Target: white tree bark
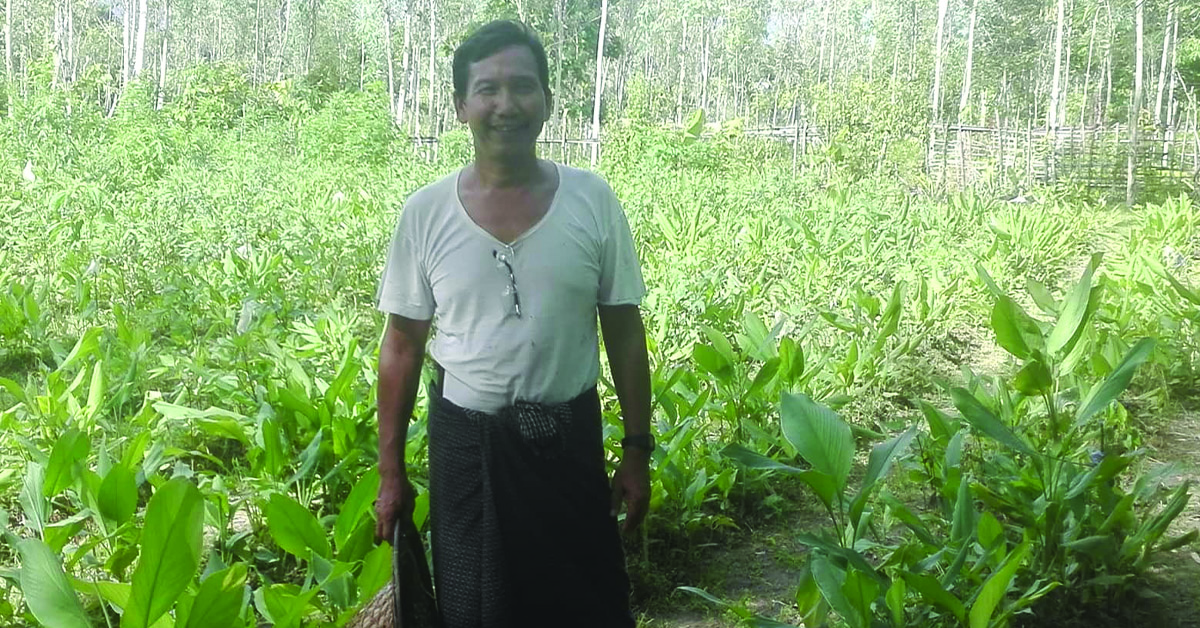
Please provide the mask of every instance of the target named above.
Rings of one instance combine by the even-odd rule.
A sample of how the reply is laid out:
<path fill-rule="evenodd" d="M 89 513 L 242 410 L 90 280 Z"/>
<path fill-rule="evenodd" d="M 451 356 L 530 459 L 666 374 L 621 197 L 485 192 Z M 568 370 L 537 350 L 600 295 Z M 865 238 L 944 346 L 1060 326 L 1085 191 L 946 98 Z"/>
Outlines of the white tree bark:
<path fill-rule="evenodd" d="M 164 29 L 160 62 L 160 66 L 156 109 L 161 109 L 164 103 L 167 81 L 168 62 L 170 34 L 170 4 L 169 0 L 164 0 Z"/>
<path fill-rule="evenodd" d="M 1129 115 L 1130 137 L 1129 154 L 1127 160 L 1127 176 L 1126 199 L 1127 205 L 1132 205 L 1135 195 L 1135 152 L 1138 141 L 1139 120 L 1143 102 L 1144 62 L 1144 0 L 1136 0 L 1135 19 L 1135 29 L 1136 37 L 1135 41 L 1136 53 L 1133 104 Z"/>
<path fill-rule="evenodd" d="M 5 67 L 7 86 L 6 91 L 8 95 L 8 110 L 10 118 L 13 116 L 13 91 L 14 81 L 12 43 L 12 10 L 13 0 L 6 0 L 5 7 L 4 39 L 5 51 Z"/>
<path fill-rule="evenodd" d="M 967 109 L 969 102 L 972 80 L 974 54 L 975 32 L 977 21 L 977 0 L 972 0 L 969 22 L 967 53 L 962 88 L 960 96 L 958 118 L 959 125 L 967 123 Z"/>
<path fill-rule="evenodd" d="M 1168 81 L 1168 62 L 1172 39 L 1172 26 L 1175 9 L 1174 2 L 1169 2 L 1166 23 L 1164 30 L 1163 42 L 1154 113 L 1154 121 L 1156 126 L 1162 126 L 1164 117 L 1163 102 L 1165 87 Z"/>
<path fill-rule="evenodd" d="M 435 92 L 436 88 L 435 75 L 436 49 L 436 1 L 430 0 L 429 5 L 430 15 L 429 30 L 430 34 L 428 58 L 428 93 L 429 95 L 427 103 L 430 109 L 431 131 L 431 136 L 436 136 L 437 115 L 434 110 L 435 104 Z"/>
<path fill-rule="evenodd" d="M 292 0 L 285 0 L 279 45 L 279 52 L 277 70 L 275 77 L 276 82 L 281 81 L 283 77 L 283 72 L 287 57 L 289 36 L 291 24 Z"/>
<path fill-rule="evenodd" d="M 382 0 L 382 20 L 385 49 L 385 53 L 387 73 L 387 90 L 388 96 L 389 112 L 394 118 L 396 111 L 394 59 L 391 34 L 392 26 L 391 13 L 386 0 Z"/>
<path fill-rule="evenodd" d="M 604 52 L 607 24 L 608 0 L 602 0 L 600 28 L 597 47 L 596 62 L 595 88 L 593 102 L 592 130 L 591 165 L 594 169 L 599 161 L 600 124 L 601 102 L 604 80 Z"/>
<path fill-rule="evenodd" d="M 944 60 L 944 36 L 946 17 L 948 10 L 948 0 L 939 0 L 937 24 L 935 42 L 935 57 L 934 80 L 931 95 L 931 119 L 935 124 L 941 122 L 941 84 Z"/>
<path fill-rule="evenodd" d="M 63 7 L 61 2 L 55 2 L 54 9 L 52 39 L 52 53 L 53 73 L 51 81 L 51 85 L 54 87 L 58 86 L 61 77 L 63 73 L 63 57 L 62 53 L 64 24 L 65 20 L 63 13 Z"/>
<path fill-rule="evenodd" d="M 135 51 L 134 53 L 133 78 L 139 77 L 144 67 L 145 49 L 145 43 L 147 27 L 148 0 L 139 0 Z"/>
<path fill-rule="evenodd" d="M 1051 84 L 1049 106 L 1047 113 L 1046 122 L 1048 128 L 1054 128 L 1058 126 L 1061 89 L 1063 36 L 1065 17 L 1065 0 L 1057 0 L 1057 17 L 1054 42 L 1054 66 Z"/>
<path fill-rule="evenodd" d="M 1178 81 L 1177 71 L 1178 63 L 1178 39 L 1179 17 L 1177 10 L 1174 17 L 1172 40 L 1172 59 L 1168 76 L 1169 84 L 1167 102 L 1166 127 L 1173 128 L 1175 124 L 1175 113 L 1176 109 L 1175 92 L 1176 84 Z"/>
<path fill-rule="evenodd" d="M 410 88 L 412 81 L 410 73 L 410 56 L 411 36 L 410 32 L 411 22 L 411 13 L 406 6 L 405 17 L 402 62 L 402 77 L 398 95 L 395 116 L 396 123 L 400 128 L 404 128 L 405 115 L 408 96 L 411 92 Z"/>
<path fill-rule="evenodd" d="M 1083 96 L 1079 123 L 1080 127 L 1086 126 L 1088 112 L 1090 108 L 1089 93 L 1096 27 L 1099 13 L 1097 9 L 1093 14 L 1092 26 L 1090 31 L 1086 66 L 1083 87 Z"/>

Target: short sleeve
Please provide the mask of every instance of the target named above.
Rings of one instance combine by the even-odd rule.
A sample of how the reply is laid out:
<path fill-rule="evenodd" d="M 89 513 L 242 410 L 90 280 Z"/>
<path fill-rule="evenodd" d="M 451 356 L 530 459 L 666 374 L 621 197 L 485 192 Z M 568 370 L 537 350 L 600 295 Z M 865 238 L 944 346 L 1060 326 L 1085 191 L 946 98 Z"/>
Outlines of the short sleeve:
<path fill-rule="evenodd" d="M 419 247 L 415 244 L 420 241 L 416 229 L 416 219 L 406 205 L 402 212 L 388 250 L 387 260 L 382 273 L 377 297 L 379 310 L 417 320 L 431 320 L 434 314 L 435 304 L 432 290 Z"/>
<path fill-rule="evenodd" d="M 599 305 L 636 305 L 640 303 L 646 291 L 637 254 L 628 221 L 615 195 L 609 187 L 604 185 L 606 200 L 602 203 L 604 212 L 602 223 L 605 232 L 602 238 L 603 246 L 598 301 Z"/>

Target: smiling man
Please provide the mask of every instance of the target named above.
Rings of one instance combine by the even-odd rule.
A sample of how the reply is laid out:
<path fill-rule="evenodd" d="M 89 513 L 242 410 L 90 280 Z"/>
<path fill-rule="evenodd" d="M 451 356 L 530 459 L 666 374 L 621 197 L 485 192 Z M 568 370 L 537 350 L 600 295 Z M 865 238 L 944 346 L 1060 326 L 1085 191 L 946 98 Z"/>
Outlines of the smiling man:
<path fill-rule="evenodd" d="M 388 539 L 396 518 L 411 516 L 413 495 L 403 460 L 405 429 L 413 409 L 427 341 L 436 366 L 428 417 L 431 513 L 435 583 L 445 628 L 632 627 L 629 589 L 616 518 L 623 502 L 626 508 L 624 531 L 635 530 L 645 515 L 650 497 L 648 461 L 655 444 L 649 432 L 650 390 L 644 328 L 638 307 L 645 290 L 628 223 L 611 188 L 597 175 L 537 158 L 536 141 L 552 109 L 546 53 L 536 36 L 520 23 L 499 20 L 479 28 L 454 52 L 454 100 L 459 120 L 469 126 L 476 146 L 474 163 L 412 194 L 401 213 L 381 279 L 378 307 L 390 316 L 379 356 L 380 482 L 377 537 Z M 605 467 L 600 404 L 596 388 L 599 368 L 598 317 L 625 426 L 621 461 L 610 483 Z"/>

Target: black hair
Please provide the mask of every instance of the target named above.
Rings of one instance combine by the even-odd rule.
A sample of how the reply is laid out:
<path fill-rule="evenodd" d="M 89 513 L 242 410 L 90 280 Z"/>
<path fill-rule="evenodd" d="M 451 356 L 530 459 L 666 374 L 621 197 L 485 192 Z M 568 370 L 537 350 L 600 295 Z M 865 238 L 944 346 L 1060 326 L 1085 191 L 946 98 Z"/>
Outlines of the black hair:
<path fill-rule="evenodd" d="M 495 20 L 484 25 L 467 37 L 455 50 L 452 65 L 454 93 L 459 99 L 465 96 L 467 89 L 469 65 L 487 58 L 511 46 L 524 46 L 530 49 L 536 61 L 539 77 L 546 95 L 550 96 L 548 60 L 543 45 L 535 33 L 523 23 L 512 20 Z"/>

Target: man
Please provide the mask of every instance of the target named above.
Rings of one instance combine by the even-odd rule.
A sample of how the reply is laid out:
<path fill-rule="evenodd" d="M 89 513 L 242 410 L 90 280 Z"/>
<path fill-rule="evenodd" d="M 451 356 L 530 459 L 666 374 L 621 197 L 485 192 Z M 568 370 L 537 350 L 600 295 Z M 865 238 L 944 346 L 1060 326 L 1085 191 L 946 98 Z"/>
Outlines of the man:
<path fill-rule="evenodd" d="M 535 142 L 552 108 L 545 51 L 535 35 L 518 22 L 498 21 L 481 27 L 456 50 L 453 62 L 454 98 L 458 119 L 469 126 L 476 146 L 474 163 L 412 194 L 402 211 L 381 280 L 379 308 L 390 316 L 379 356 L 380 482 L 377 537 L 387 539 L 397 518 L 411 516 L 413 492 L 403 462 L 405 427 L 412 412 L 428 334 L 435 327 L 430 349 L 438 375 L 429 392 L 430 494 L 435 582 L 445 628 L 634 627 L 628 601 L 629 586 L 615 517 L 623 501 L 626 507 L 625 532 L 635 530 L 645 515 L 649 500 L 648 460 L 654 446 L 649 432 L 650 388 L 644 330 L 638 307 L 645 290 L 628 223 L 612 190 L 597 175 L 538 159 Z M 596 388 L 599 372 L 598 316 L 624 420 L 623 455 L 610 486 L 605 468 L 600 407 Z"/>

